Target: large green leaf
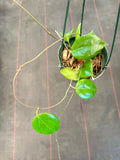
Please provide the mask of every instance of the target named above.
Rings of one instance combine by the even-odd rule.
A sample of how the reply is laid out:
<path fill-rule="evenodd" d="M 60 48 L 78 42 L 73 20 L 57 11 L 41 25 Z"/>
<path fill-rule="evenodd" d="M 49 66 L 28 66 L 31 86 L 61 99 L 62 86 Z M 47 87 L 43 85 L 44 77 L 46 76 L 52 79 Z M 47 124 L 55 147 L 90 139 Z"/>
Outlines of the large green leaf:
<path fill-rule="evenodd" d="M 79 38 L 80 37 L 80 33 L 81 23 L 80 23 L 77 28 L 76 33 L 75 39 Z"/>
<path fill-rule="evenodd" d="M 65 77 L 70 80 L 74 80 L 75 81 L 79 80 L 79 72 L 81 71 L 69 68 L 64 68 L 60 70 L 60 73 Z"/>
<path fill-rule="evenodd" d="M 93 76 L 93 69 L 91 60 L 87 60 L 83 65 L 81 74 L 80 78 L 85 78 Z"/>
<path fill-rule="evenodd" d="M 69 32 L 64 34 L 64 36 L 65 38 L 64 38 L 66 42 L 68 42 L 69 44 L 70 37 L 71 39 L 74 32 L 74 29 L 73 29 Z M 63 35 L 62 31 L 60 34 L 63 36 Z M 66 37 L 66 36 L 67 36 L 68 37 Z"/>
<path fill-rule="evenodd" d="M 60 124 L 59 120 L 54 114 L 50 113 L 40 113 L 42 114 L 37 114 L 39 115 L 35 116 L 32 122 L 32 125 L 34 129 L 38 132 L 42 134 L 51 134 L 57 131 L 58 131 Z"/>
<path fill-rule="evenodd" d="M 83 99 L 91 99 L 95 94 L 97 90 L 97 89 L 95 85 L 91 80 L 87 79 L 81 79 L 83 80 L 79 80 L 76 85 L 76 92 L 79 97 Z"/>
<path fill-rule="evenodd" d="M 71 53 L 76 59 L 87 60 L 96 56 L 107 44 L 108 43 L 106 43 L 100 38 L 93 33 L 93 30 L 92 32 L 88 33 L 90 34 L 84 35 L 76 39 L 72 46 Z"/>

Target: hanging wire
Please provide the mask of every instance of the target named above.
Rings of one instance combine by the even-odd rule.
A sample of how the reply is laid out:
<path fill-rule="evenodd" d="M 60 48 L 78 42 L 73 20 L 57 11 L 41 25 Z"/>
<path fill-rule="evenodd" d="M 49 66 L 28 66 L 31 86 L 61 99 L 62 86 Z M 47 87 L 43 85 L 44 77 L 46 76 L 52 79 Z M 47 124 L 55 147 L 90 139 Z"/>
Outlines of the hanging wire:
<path fill-rule="evenodd" d="M 80 33 L 80 37 L 82 34 L 82 30 L 83 22 L 84 12 L 85 4 L 85 0 L 83 0 L 82 13 L 81 18 L 81 22 Z"/>
<path fill-rule="evenodd" d="M 66 11 L 65 19 L 64 23 L 63 32 L 63 37 L 64 37 L 66 26 L 66 25 L 68 14 L 70 2 L 70 0 L 68 0 Z M 63 44 L 64 40 L 63 38 L 61 44 L 60 57 L 60 65 L 62 68 L 62 58 Z"/>
<path fill-rule="evenodd" d="M 106 63 L 104 68 L 108 68 L 108 65 L 110 61 L 112 55 L 115 42 L 117 32 L 118 28 L 118 26 L 120 15 L 120 2 L 119 5 L 117 17 L 115 29 L 113 39 L 112 45 L 109 58 L 108 59 Z"/>

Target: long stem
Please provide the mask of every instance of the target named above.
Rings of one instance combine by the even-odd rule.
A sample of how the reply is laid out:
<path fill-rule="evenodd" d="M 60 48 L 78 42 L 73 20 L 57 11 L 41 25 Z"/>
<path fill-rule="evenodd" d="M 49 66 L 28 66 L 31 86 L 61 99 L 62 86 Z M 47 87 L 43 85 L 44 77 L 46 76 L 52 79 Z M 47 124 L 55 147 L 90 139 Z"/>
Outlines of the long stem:
<path fill-rule="evenodd" d="M 57 136 L 57 132 L 55 138 L 56 140 L 58 152 L 58 156 L 59 160 L 61 160 L 60 152 L 60 148 Z"/>
<path fill-rule="evenodd" d="M 63 38 L 62 38 L 58 40 L 53 43 L 46 48 L 37 55 L 37 56 L 30 60 L 21 65 L 17 71 L 13 79 L 13 93 L 14 97 L 18 103 L 19 103 L 24 106 L 28 108 L 35 109 L 39 109 L 37 108 L 44 110 L 50 109 L 56 107 L 57 106 L 64 101 L 64 100 L 67 96 L 68 93 L 71 86 L 72 81 L 71 81 L 67 90 L 64 97 L 56 104 L 51 106 L 48 108 L 49 107 L 42 108 L 31 106 L 24 103 L 16 97 L 15 90 L 15 82 L 17 77 L 19 73 L 22 69 L 23 67 L 30 63 L 34 61 L 42 55 L 45 51 L 53 46 L 57 43 L 61 41 Z"/>
<path fill-rule="evenodd" d="M 42 25 L 32 14 L 19 3 L 15 0 L 12 1 L 15 3 L 26 12 L 29 16 L 43 28 L 50 36 L 56 39 L 58 39 L 58 38 L 54 36 L 51 32 L 47 30 L 47 28 Z"/>

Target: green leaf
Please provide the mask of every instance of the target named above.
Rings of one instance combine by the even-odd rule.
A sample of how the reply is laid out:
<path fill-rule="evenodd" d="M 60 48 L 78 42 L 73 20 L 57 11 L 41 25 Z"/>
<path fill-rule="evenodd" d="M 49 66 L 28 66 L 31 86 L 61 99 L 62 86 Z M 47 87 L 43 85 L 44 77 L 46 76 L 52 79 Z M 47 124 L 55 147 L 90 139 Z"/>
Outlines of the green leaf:
<path fill-rule="evenodd" d="M 87 60 L 83 65 L 83 67 L 78 70 L 73 69 L 69 68 L 64 68 L 60 70 L 60 73 L 65 77 L 70 80 L 77 81 L 81 78 L 85 78 L 93 76 L 93 69 L 91 60 Z M 82 68 L 82 72 L 81 70 Z"/>
<path fill-rule="evenodd" d="M 85 78 L 93 76 L 93 68 L 91 60 L 87 60 L 83 65 L 81 74 L 80 78 Z"/>
<path fill-rule="evenodd" d="M 81 23 L 80 23 L 77 28 L 76 32 L 76 36 L 75 39 L 76 39 L 80 37 L 80 33 Z"/>
<path fill-rule="evenodd" d="M 58 131 L 60 124 L 59 120 L 54 114 L 50 113 L 40 113 L 42 114 L 37 114 L 39 115 L 35 116 L 32 122 L 32 127 L 33 125 L 34 130 L 42 134 L 51 134 L 57 131 Z"/>
<path fill-rule="evenodd" d="M 64 34 L 64 37 L 66 37 L 66 38 L 64 38 L 66 42 L 68 42 L 69 43 L 70 38 L 72 38 L 74 32 L 74 29 L 71 30 L 70 32 Z M 61 32 L 60 34 L 63 36 L 63 33 Z M 67 36 L 67 37 L 66 36 Z"/>
<path fill-rule="evenodd" d="M 64 68 L 60 70 L 60 73 L 65 77 L 70 80 L 74 80 L 75 81 L 79 80 L 79 76 L 78 75 L 80 71 L 78 70 L 73 69 L 69 68 Z"/>
<path fill-rule="evenodd" d="M 76 92 L 79 97 L 83 99 L 91 99 L 95 94 L 97 90 L 97 89 L 95 85 L 91 80 L 87 79 L 81 79 L 83 80 L 79 80 L 76 85 Z"/>
<path fill-rule="evenodd" d="M 72 46 L 71 53 L 76 59 L 87 60 L 96 56 L 107 44 L 108 43 L 106 43 L 100 38 L 93 33 L 93 31 L 88 34 L 82 36 L 76 39 Z"/>

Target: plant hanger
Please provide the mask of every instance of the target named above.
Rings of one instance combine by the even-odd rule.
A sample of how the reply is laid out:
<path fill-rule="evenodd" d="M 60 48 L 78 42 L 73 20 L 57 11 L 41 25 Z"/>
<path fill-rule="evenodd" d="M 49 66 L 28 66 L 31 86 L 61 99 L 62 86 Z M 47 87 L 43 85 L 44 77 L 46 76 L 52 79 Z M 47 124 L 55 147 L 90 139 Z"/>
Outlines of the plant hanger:
<path fill-rule="evenodd" d="M 111 58 L 113 51 L 116 38 L 117 30 L 118 30 L 118 26 L 120 15 L 120 1 L 119 4 L 117 17 L 115 28 L 113 39 L 113 40 L 110 53 L 108 60 L 104 68 L 102 69 L 106 68 L 104 69 L 108 68 L 108 65 L 111 59 Z"/>

